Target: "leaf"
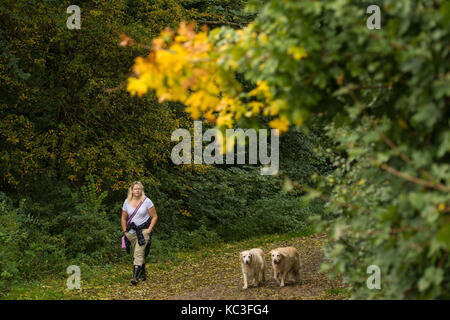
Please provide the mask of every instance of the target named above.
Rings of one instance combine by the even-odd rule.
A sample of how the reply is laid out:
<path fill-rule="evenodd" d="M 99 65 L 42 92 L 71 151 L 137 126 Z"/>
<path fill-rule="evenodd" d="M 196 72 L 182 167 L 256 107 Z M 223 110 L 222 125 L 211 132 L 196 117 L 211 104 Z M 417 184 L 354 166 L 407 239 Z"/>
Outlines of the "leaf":
<path fill-rule="evenodd" d="M 444 243 L 446 245 L 447 249 L 450 249 L 450 223 L 448 223 L 448 224 L 442 227 L 437 234 L 436 238 L 440 241 Z"/>
<path fill-rule="evenodd" d="M 442 282 L 444 273 L 442 269 L 438 269 L 433 266 L 429 266 L 425 271 L 425 273 L 423 277 L 419 280 L 418 285 L 418 290 L 422 292 L 426 290 L 432 285 L 438 286 L 441 282 Z"/>

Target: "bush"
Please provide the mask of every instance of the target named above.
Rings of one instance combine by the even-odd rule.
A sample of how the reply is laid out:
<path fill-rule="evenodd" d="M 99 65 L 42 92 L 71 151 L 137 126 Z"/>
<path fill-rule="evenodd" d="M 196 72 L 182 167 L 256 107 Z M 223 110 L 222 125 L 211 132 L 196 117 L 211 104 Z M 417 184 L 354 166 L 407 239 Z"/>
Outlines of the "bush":
<path fill-rule="evenodd" d="M 0 289 L 1 292 L 5 292 L 10 285 L 23 281 L 30 280 L 38 276 L 51 273 L 59 269 L 64 259 L 64 251 L 60 237 L 54 236 L 50 236 L 46 227 L 31 215 L 32 208 L 29 203 L 25 198 L 20 200 L 17 205 L 3 193 L 0 193 Z"/>
<path fill-rule="evenodd" d="M 158 206 L 158 235 L 163 239 L 177 238 L 184 232 L 197 232 L 203 226 L 208 230 L 215 233 L 221 240 L 226 241 L 240 240 L 267 233 L 279 233 L 297 231 L 308 226 L 307 219 L 310 215 L 322 212 L 323 202 L 318 200 L 311 203 L 306 203 L 298 192 L 292 191 L 284 192 L 282 186 L 283 180 L 277 177 L 260 176 L 260 167 L 253 167 L 244 165 L 239 167 L 219 168 L 211 167 L 206 174 L 195 172 L 187 172 L 186 177 L 177 181 L 174 176 L 161 179 L 162 183 L 153 194 L 161 201 L 162 206 Z M 167 207 L 170 202 L 166 200 L 166 194 L 178 194 L 178 200 Z M 315 170 L 321 169 L 316 165 Z M 187 241 L 193 238 L 187 237 Z"/>
<path fill-rule="evenodd" d="M 21 242 L 26 241 L 27 233 L 23 226 L 20 218 L 17 213 L 5 199 L 1 199 L 0 202 L 0 292 L 4 292 L 10 283 L 16 282 L 20 277 L 20 266 L 23 262 L 23 255 L 21 251 Z"/>
<path fill-rule="evenodd" d="M 59 230 L 65 244 L 65 252 L 66 258 L 84 262 L 85 263 L 100 264 L 116 260 L 120 255 L 120 240 L 121 234 L 120 223 L 109 214 L 103 202 L 108 192 L 98 192 L 92 174 L 85 178 L 87 182 L 87 186 L 82 186 L 80 192 L 71 193 L 74 205 L 73 210 L 62 212 L 53 219 L 52 226 L 53 230 Z"/>

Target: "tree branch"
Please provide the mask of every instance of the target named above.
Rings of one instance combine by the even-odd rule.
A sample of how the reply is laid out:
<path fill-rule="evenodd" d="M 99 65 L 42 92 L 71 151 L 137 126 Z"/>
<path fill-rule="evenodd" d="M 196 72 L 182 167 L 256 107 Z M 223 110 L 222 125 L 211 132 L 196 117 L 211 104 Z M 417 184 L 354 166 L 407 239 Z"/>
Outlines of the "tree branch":
<path fill-rule="evenodd" d="M 450 188 L 447 187 L 439 183 L 437 184 L 432 183 L 428 181 L 415 177 L 408 175 L 397 170 L 391 167 L 385 163 L 384 163 L 380 165 L 380 168 L 398 177 L 411 182 L 427 187 L 439 190 L 440 191 L 446 192 L 450 192 Z"/>
<path fill-rule="evenodd" d="M 215 21 L 201 20 L 197 20 L 198 23 L 201 23 L 215 25 L 228 25 L 242 27 L 242 25 L 238 23 L 231 22 L 225 21 Z"/>

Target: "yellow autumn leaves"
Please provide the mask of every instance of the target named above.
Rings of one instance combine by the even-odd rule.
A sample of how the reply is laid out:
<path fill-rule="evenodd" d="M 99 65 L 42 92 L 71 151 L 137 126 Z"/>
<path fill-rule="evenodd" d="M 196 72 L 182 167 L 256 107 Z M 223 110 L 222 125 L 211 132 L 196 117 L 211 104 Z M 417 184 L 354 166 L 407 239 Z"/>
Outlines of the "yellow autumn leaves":
<path fill-rule="evenodd" d="M 233 124 L 242 117 L 253 117 L 261 114 L 279 117 L 269 121 L 269 126 L 284 132 L 289 129 L 290 121 L 280 110 L 286 109 L 285 101 L 281 99 L 275 99 L 267 81 L 258 81 L 256 88 L 247 94 L 242 92 L 242 88 L 240 84 L 235 78 L 234 74 L 238 65 L 237 58 L 231 51 L 233 44 L 226 43 L 216 47 L 208 37 L 208 31 L 205 26 L 198 34 L 194 30 L 195 25 L 182 22 L 176 33 L 167 27 L 152 43 L 151 51 L 147 57 L 137 57 L 132 70 L 136 76 L 128 79 L 127 90 L 133 95 L 142 96 L 150 90 L 154 90 L 160 102 L 167 101 L 177 101 L 186 105 L 186 110 L 195 120 L 203 115 L 206 120 L 222 128 L 232 128 Z M 246 40 L 259 38 L 264 43 L 268 42 L 267 35 L 263 34 L 257 37 L 250 24 L 247 28 L 227 33 L 225 39 L 234 39 L 231 43 L 238 45 Z M 298 60 L 306 57 L 306 51 L 300 47 L 290 47 L 288 53 Z M 302 122 L 297 120 L 297 124 Z"/>
<path fill-rule="evenodd" d="M 133 70 L 137 77 L 128 79 L 127 90 L 133 95 L 143 96 L 149 90 L 154 90 L 160 102 L 167 101 L 177 101 L 186 105 L 186 110 L 194 119 L 198 119 L 202 114 L 213 124 L 217 118 L 212 112 L 219 112 L 218 122 L 229 124 L 227 110 L 230 104 L 236 105 L 233 99 L 229 98 L 221 89 L 224 79 L 220 76 L 216 59 L 212 57 L 212 49 L 207 36 L 207 29 L 195 34 L 193 24 L 182 23 L 176 34 L 168 28 L 161 33 L 160 37 L 153 40 L 151 53 L 145 58 L 140 57 L 136 58 Z"/>

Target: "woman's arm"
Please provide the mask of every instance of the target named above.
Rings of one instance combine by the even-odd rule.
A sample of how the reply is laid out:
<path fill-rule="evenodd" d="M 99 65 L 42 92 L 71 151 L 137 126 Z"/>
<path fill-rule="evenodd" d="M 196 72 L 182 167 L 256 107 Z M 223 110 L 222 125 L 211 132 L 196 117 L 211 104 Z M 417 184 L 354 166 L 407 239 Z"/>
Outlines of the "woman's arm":
<path fill-rule="evenodd" d="M 125 232 L 126 228 L 128 215 L 127 212 L 122 210 L 122 214 L 121 223 L 123 232 Z"/>
<path fill-rule="evenodd" d="M 154 206 L 149 209 L 148 210 L 149 215 L 152 217 L 150 226 L 149 227 L 149 232 L 151 232 L 156 222 L 158 217 L 156 211 L 155 206 Z"/>

